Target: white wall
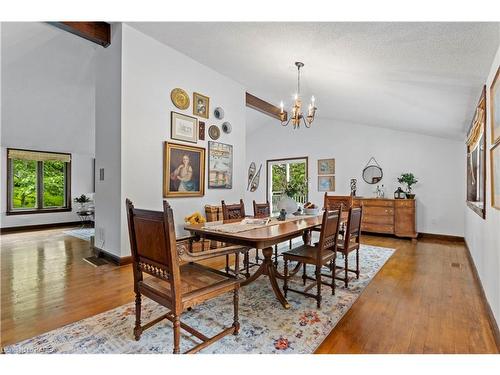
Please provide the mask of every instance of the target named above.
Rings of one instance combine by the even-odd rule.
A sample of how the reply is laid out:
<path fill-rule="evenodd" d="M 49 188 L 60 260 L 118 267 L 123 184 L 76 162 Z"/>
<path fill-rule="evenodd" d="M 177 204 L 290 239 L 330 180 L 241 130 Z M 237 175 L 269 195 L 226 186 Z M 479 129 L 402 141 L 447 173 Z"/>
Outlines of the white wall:
<path fill-rule="evenodd" d="M 465 162 L 463 142 L 423 135 L 329 120 L 318 118 L 309 130 L 303 127 L 295 131 L 291 126 L 283 127 L 275 120 L 252 110 L 247 109 L 247 127 L 253 129 L 247 135 L 247 165 L 253 161 L 258 165 L 263 164 L 260 185 L 256 193 L 246 192 L 246 205 L 251 204 L 253 199 L 263 202 L 266 198 L 266 160 L 299 156 L 309 156 L 309 201 L 322 205 L 324 192 L 317 192 L 317 159 L 336 158 L 336 191 L 328 194 L 350 194 L 350 179 L 355 177 L 358 181 L 357 196 L 373 197 L 374 185 L 369 185 L 362 180 L 361 172 L 372 155 L 382 167 L 384 175 L 380 185 L 384 184 L 387 197 L 391 197 L 399 185 L 396 178 L 403 172 L 413 172 L 419 181 L 413 189 L 417 197 L 417 231 L 422 232 L 464 236 L 464 222 L 462 204 L 464 197 Z"/>
<path fill-rule="evenodd" d="M 484 220 L 469 208 L 465 205 L 465 237 L 484 289 L 487 298 L 497 322 L 500 322 L 500 210 L 496 209 L 491 206 L 491 178 L 490 163 L 491 125 L 490 120 L 491 118 L 489 89 L 493 80 L 495 74 L 500 64 L 500 47 L 492 64 L 491 70 L 486 83 L 487 87 L 487 129 L 486 133 L 487 149 L 487 157 L 486 168 L 487 172 L 486 191 L 486 220 Z M 480 93 L 478 89 L 478 98 Z"/>
<path fill-rule="evenodd" d="M 105 239 L 104 249 L 120 256 L 130 255 L 128 233 L 125 208 L 125 198 L 130 198 L 138 208 L 161 210 L 163 200 L 162 189 L 163 167 L 163 141 L 170 141 L 170 112 L 174 110 L 192 116 L 192 107 L 183 111 L 175 108 L 170 99 L 170 91 L 176 87 L 182 87 L 191 97 L 194 90 L 210 97 L 210 111 L 220 105 L 225 111 L 224 121 L 230 121 L 233 127 L 232 133 L 228 135 L 223 134 L 219 141 L 233 145 L 234 154 L 233 165 L 233 190 L 206 189 L 204 197 L 184 198 L 168 198 L 174 211 L 177 232 L 181 233 L 185 216 L 195 211 L 203 212 L 204 204 L 220 204 L 221 198 L 234 203 L 242 197 L 245 177 L 245 91 L 242 86 L 201 64 L 123 23 L 122 45 L 121 118 L 121 145 L 112 147 L 115 154 L 117 149 L 121 149 L 121 193 L 119 185 L 115 191 L 116 195 L 120 195 L 119 206 L 121 210 L 121 225 L 119 245 L 110 242 L 110 235 L 115 235 L 115 228 L 105 223 L 97 215 L 96 220 L 97 233 L 103 227 Z M 223 121 L 216 120 L 211 113 L 209 120 L 199 119 L 206 122 L 207 127 L 214 124 L 220 125 Z M 206 140 L 198 142 L 197 146 L 208 148 L 208 137 L 206 133 Z M 97 148 L 97 161 L 101 164 L 99 142 Z M 116 207 L 115 197 L 110 207 Z M 98 133 L 101 125 L 98 120 L 97 125 Z"/>
<path fill-rule="evenodd" d="M 72 197 L 92 191 L 92 169 L 95 133 L 94 112 L 95 101 L 94 92 L 94 56 L 96 47 L 87 41 L 43 23 L 2 23 L 2 69 L 1 166 L 6 166 L 6 147 L 58 152 L 68 152 L 72 154 L 72 168 L 71 189 Z M 2 168 L 1 178 L 1 227 L 8 227 L 74 221 L 78 220 L 77 214 L 70 212 L 6 216 L 6 169 Z"/>

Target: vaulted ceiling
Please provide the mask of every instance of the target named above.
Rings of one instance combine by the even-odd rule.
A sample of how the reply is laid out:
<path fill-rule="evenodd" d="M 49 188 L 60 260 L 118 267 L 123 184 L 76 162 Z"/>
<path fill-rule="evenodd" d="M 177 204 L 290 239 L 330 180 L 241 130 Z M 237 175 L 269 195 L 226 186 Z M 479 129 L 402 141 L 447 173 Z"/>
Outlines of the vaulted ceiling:
<path fill-rule="evenodd" d="M 241 83 L 249 92 L 276 104 L 283 99 L 288 106 L 296 89 L 296 74 L 295 61 L 305 62 L 302 77 L 302 93 L 306 99 L 313 93 L 317 99 L 318 117 L 416 132 L 461 140 L 472 118 L 473 111 L 500 41 L 500 27 L 498 23 L 130 23 L 131 26 L 172 47 L 219 72 Z"/>

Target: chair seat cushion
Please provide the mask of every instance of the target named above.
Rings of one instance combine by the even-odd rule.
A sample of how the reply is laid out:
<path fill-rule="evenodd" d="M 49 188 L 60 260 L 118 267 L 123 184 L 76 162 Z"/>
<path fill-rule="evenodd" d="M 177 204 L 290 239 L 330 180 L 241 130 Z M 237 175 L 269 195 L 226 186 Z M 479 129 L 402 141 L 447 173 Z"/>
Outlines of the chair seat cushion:
<path fill-rule="evenodd" d="M 319 250 L 319 247 L 307 245 L 303 245 L 282 253 L 284 257 L 290 260 L 296 260 L 312 264 L 316 263 L 317 254 Z M 322 264 L 334 258 L 335 254 L 333 251 L 327 250 L 323 251 L 322 258 Z"/>
<path fill-rule="evenodd" d="M 190 263 L 180 266 L 181 288 L 181 292 L 183 308 L 187 308 L 223 293 L 233 290 L 239 285 L 239 281 L 233 278 L 226 277 L 223 273 L 205 266 L 194 263 Z M 139 283 L 139 287 L 143 289 L 168 300 L 172 300 L 171 285 L 168 281 L 153 277 L 148 277 Z"/>

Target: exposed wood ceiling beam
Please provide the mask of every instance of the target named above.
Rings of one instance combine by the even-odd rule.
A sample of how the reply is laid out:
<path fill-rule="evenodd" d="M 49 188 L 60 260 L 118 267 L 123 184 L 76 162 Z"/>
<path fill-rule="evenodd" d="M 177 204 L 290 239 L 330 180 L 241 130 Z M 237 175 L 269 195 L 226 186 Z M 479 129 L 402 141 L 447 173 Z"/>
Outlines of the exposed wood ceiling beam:
<path fill-rule="evenodd" d="M 111 24 L 104 22 L 49 22 L 49 24 L 53 25 L 61 29 L 71 33 L 95 43 L 105 47 L 109 46 L 111 41 Z"/>
<path fill-rule="evenodd" d="M 280 114 L 281 112 L 280 108 L 261 99 L 247 92 L 246 93 L 246 106 L 261 112 L 269 116 L 279 120 L 283 120 Z M 284 115 L 284 121 L 288 120 L 287 119 L 287 113 L 285 110 Z"/>

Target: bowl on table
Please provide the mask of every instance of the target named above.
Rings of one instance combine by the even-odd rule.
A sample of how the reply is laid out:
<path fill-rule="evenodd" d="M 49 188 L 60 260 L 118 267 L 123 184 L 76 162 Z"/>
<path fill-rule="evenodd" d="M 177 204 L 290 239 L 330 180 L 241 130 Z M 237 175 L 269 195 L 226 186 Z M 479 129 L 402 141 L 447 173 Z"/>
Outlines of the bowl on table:
<path fill-rule="evenodd" d="M 304 214 L 309 215 L 318 215 L 319 213 L 319 207 L 314 207 L 316 208 L 304 208 Z"/>

